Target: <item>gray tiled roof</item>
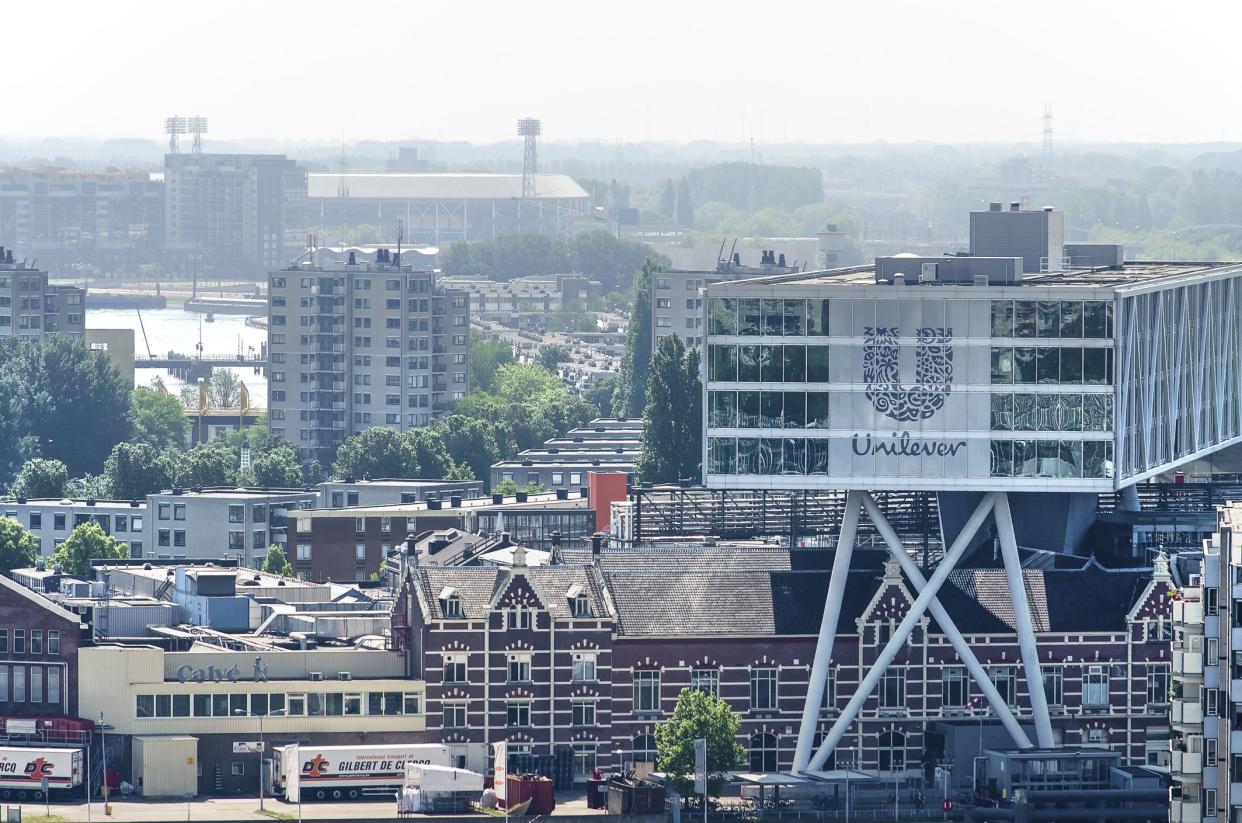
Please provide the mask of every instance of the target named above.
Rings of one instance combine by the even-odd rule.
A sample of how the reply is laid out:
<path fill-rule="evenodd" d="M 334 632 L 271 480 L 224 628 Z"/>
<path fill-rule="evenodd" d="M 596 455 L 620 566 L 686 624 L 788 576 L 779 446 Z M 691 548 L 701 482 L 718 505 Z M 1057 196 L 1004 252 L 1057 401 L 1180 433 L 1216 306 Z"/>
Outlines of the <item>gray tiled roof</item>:
<path fill-rule="evenodd" d="M 419 568 L 414 572 L 420 599 L 426 613 L 433 619 L 444 619 L 443 604 L 439 596 L 448 588 L 455 590 L 461 601 L 463 618 L 480 619 L 486 616 L 496 595 L 508 587 L 515 574 L 509 568 L 480 566 L 448 567 L 427 567 Z M 568 592 L 576 585 L 591 598 L 592 615 L 608 616 L 608 608 L 600 587 L 597 572 L 590 566 L 542 566 L 525 568 L 523 572 L 545 607 L 559 620 L 572 617 Z"/>

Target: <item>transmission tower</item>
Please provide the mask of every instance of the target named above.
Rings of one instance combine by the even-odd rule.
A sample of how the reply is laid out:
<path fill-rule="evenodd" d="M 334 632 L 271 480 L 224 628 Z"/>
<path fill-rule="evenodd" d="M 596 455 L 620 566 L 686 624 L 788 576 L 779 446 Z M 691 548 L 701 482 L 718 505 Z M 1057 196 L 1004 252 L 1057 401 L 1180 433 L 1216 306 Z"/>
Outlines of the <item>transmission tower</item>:
<path fill-rule="evenodd" d="M 533 118 L 523 118 L 518 121 L 517 130 L 518 135 L 524 137 L 525 141 L 523 162 L 522 195 L 523 199 L 536 197 L 537 154 L 537 138 L 541 133 L 541 121 Z"/>
<path fill-rule="evenodd" d="M 172 116 L 165 118 L 164 129 L 169 136 L 169 152 L 175 154 L 179 152 L 178 141 L 178 135 L 187 133 L 187 118 L 180 116 Z"/>
<path fill-rule="evenodd" d="M 202 138 L 208 129 L 208 121 L 206 117 L 198 116 L 193 116 L 188 118 L 187 125 L 189 133 L 193 135 L 192 152 L 196 154 L 202 154 Z"/>
<path fill-rule="evenodd" d="M 1053 177 L 1054 155 L 1053 118 L 1051 105 L 1046 105 L 1043 117 L 1042 158 L 1042 167 L 1044 176 L 1049 179 Z"/>

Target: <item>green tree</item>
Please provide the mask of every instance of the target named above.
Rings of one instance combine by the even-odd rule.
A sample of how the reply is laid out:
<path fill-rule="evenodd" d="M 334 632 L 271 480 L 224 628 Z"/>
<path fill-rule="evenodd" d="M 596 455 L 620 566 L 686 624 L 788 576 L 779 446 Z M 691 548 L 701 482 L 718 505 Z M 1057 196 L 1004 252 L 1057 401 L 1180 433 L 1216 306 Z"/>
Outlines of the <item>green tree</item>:
<path fill-rule="evenodd" d="M 613 417 L 613 411 L 612 403 L 618 381 L 616 373 L 600 374 L 589 383 L 582 393 L 582 397 L 595 408 L 597 417 Z"/>
<path fill-rule="evenodd" d="M 694 740 L 702 739 L 706 740 L 706 760 L 709 793 L 718 796 L 723 786 L 723 774 L 737 767 L 744 753 L 737 739 L 740 726 L 740 716 L 731 709 L 728 703 L 710 692 L 701 689 L 683 688 L 671 717 L 657 724 L 655 731 L 658 769 L 669 776 L 672 783 L 683 796 L 691 795 L 695 765 Z"/>
<path fill-rule="evenodd" d="M 701 416 L 701 385 L 697 347 L 687 350 L 679 336 L 674 334 L 660 338 L 652 363 L 642 437 L 642 448 L 638 465 L 638 473 L 644 482 L 674 483 L 683 478 L 698 478 L 701 474 L 702 423 Z"/>
<path fill-rule="evenodd" d="M 469 376 L 472 389 L 492 390 L 497 369 L 502 365 L 514 361 L 512 346 L 505 341 L 483 337 L 480 333 L 472 329 L 469 333 Z"/>
<path fill-rule="evenodd" d="M 456 465 L 449 452 L 439 431 L 429 428 L 424 428 L 405 433 L 405 437 L 414 456 L 415 471 L 407 476 L 431 479 L 471 479 L 470 477 L 462 478 L 456 475 Z"/>
<path fill-rule="evenodd" d="M 490 478 L 490 465 L 499 461 L 506 452 L 502 452 L 502 443 L 507 445 L 508 437 L 507 428 L 504 424 L 465 416 L 460 414 L 454 414 L 433 422 L 433 429 L 439 434 L 449 455 L 455 464 L 468 467 L 474 478 Z"/>
<path fill-rule="evenodd" d="M 12 496 L 23 498 L 60 498 L 64 497 L 69 475 L 67 467 L 60 460 L 37 458 L 32 458 L 23 465 L 14 482 L 11 491 Z"/>
<path fill-rule="evenodd" d="M 51 563 L 61 565 L 66 573 L 77 576 L 86 576 L 90 574 L 91 560 L 102 559 L 108 560 L 123 559 L 129 557 L 127 547 L 110 536 L 96 523 L 91 522 L 78 525 L 59 546 L 51 559 Z"/>
<path fill-rule="evenodd" d="M 232 485 L 236 482 L 237 470 L 237 459 L 233 452 L 224 445 L 210 442 L 199 445 L 182 455 L 176 470 L 177 485 L 185 487 L 204 487 Z"/>
<path fill-rule="evenodd" d="M 416 477 L 418 463 L 409 442 L 396 430 L 375 426 L 345 439 L 338 448 L 333 472 L 337 478 L 409 478 Z"/>
<path fill-rule="evenodd" d="M 695 225 L 694 207 L 688 178 L 684 176 L 678 182 L 676 198 L 675 222 L 682 227 L 691 228 Z"/>
<path fill-rule="evenodd" d="M 570 361 L 570 352 L 568 348 L 561 344 L 548 344 L 540 348 L 539 353 L 539 361 L 542 366 L 549 371 L 555 373 L 560 363 Z"/>
<path fill-rule="evenodd" d="M 281 444 L 252 458 L 251 473 L 255 484 L 263 487 L 276 488 L 292 488 L 301 486 L 303 481 L 302 467 L 295 451 L 289 445 Z"/>
<path fill-rule="evenodd" d="M 175 396 L 147 387 L 137 387 L 131 394 L 131 421 L 133 430 L 132 441 L 148 444 L 160 450 L 170 448 L 185 449 L 189 423 L 183 403 Z"/>
<path fill-rule="evenodd" d="M 227 369 L 220 368 L 213 370 L 210 376 L 204 379 L 207 392 L 207 403 L 210 408 L 229 409 L 240 407 L 241 380 L 235 373 Z M 199 390 L 197 384 L 192 383 L 183 386 L 180 393 L 181 401 L 186 408 L 195 409 L 199 408 Z"/>
<path fill-rule="evenodd" d="M 513 479 L 502 480 L 502 481 L 492 488 L 492 492 L 500 494 L 507 497 L 511 497 L 520 492 L 524 492 L 530 494 L 536 494 L 544 490 L 540 485 L 534 482 L 530 482 L 523 486 L 518 486 Z"/>
<path fill-rule="evenodd" d="M 665 182 L 661 193 L 660 202 L 660 215 L 664 221 L 673 221 L 676 211 L 676 188 L 672 179 L 668 178 Z"/>
<path fill-rule="evenodd" d="M 33 535 L 23 529 L 17 520 L 4 516 L 0 521 L 0 572 L 7 574 L 16 568 L 28 568 L 34 565 L 39 552 L 39 540 Z"/>
<path fill-rule="evenodd" d="M 114 444 L 128 438 L 130 431 L 130 396 L 132 388 L 102 352 L 89 350 L 83 342 L 63 335 L 53 334 L 31 339 L 6 338 L 0 348 L 0 374 L 9 378 L 2 383 L 13 392 L 18 422 L 18 436 L 30 436 L 37 444 L 39 456 L 61 460 L 74 473 L 99 470 Z"/>
<path fill-rule="evenodd" d="M 277 544 L 271 544 L 261 567 L 261 571 L 271 574 L 286 577 L 295 577 L 295 572 L 284 551 Z"/>
<path fill-rule="evenodd" d="M 86 499 L 103 500 L 110 499 L 113 495 L 107 475 L 102 473 L 98 474 L 85 473 L 82 476 L 70 479 L 66 486 L 65 496 L 72 499 Z"/>
<path fill-rule="evenodd" d="M 172 487 L 177 469 L 175 456 L 162 454 L 150 443 L 118 443 L 113 449 L 105 464 L 105 474 L 110 490 L 109 496 L 124 500 L 145 500 L 146 496 Z"/>
<path fill-rule="evenodd" d="M 612 402 L 613 411 L 619 416 L 636 417 L 642 414 L 646 404 L 647 385 L 652 353 L 651 291 L 653 274 L 657 270 L 652 262 L 647 262 L 636 280 L 634 299 L 630 314 L 618 378 Z"/>

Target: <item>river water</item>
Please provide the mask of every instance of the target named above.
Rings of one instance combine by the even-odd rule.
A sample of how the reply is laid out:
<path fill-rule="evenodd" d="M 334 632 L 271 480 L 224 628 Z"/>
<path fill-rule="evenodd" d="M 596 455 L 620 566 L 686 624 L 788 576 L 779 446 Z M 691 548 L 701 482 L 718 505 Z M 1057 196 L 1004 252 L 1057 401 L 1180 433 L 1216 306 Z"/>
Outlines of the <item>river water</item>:
<path fill-rule="evenodd" d="M 136 366 L 147 357 L 147 345 L 155 356 L 166 356 L 170 351 L 193 356 L 201 339 L 203 355 L 250 356 L 259 354 L 266 339 L 266 330 L 245 326 L 245 316 L 217 314 L 213 323 L 206 322 L 204 314 L 170 308 L 141 311 L 142 325 L 136 309 L 87 309 L 86 327 L 101 329 L 133 329 L 135 336 L 135 352 Z M 265 374 L 256 374 L 252 367 L 230 368 L 245 383 L 254 406 L 266 406 L 267 380 Z M 154 376 L 160 376 L 170 391 L 177 393 L 184 383 L 163 370 L 138 368 L 134 382 L 139 385 L 148 385 Z M 144 345 L 143 328 L 147 339 Z"/>

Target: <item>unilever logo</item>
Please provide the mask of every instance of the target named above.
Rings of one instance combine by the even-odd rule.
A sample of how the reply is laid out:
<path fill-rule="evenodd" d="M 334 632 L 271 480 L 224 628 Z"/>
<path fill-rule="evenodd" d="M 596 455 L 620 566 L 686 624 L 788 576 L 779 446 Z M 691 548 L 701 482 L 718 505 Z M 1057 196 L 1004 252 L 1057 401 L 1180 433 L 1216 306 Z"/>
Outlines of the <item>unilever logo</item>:
<path fill-rule="evenodd" d="M 915 384 L 908 386 L 900 382 L 898 356 L 898 329 L 889 327 L 866 327 L 864 332 L 863 361 L 863 377 L 866 384 L 866 395 L 877 411 L 899 422 L 921 421 L 930 417 L 942 408 L 952 387 L 953 367 L 952 328 L 925 327 L 917 329 Z"/>

